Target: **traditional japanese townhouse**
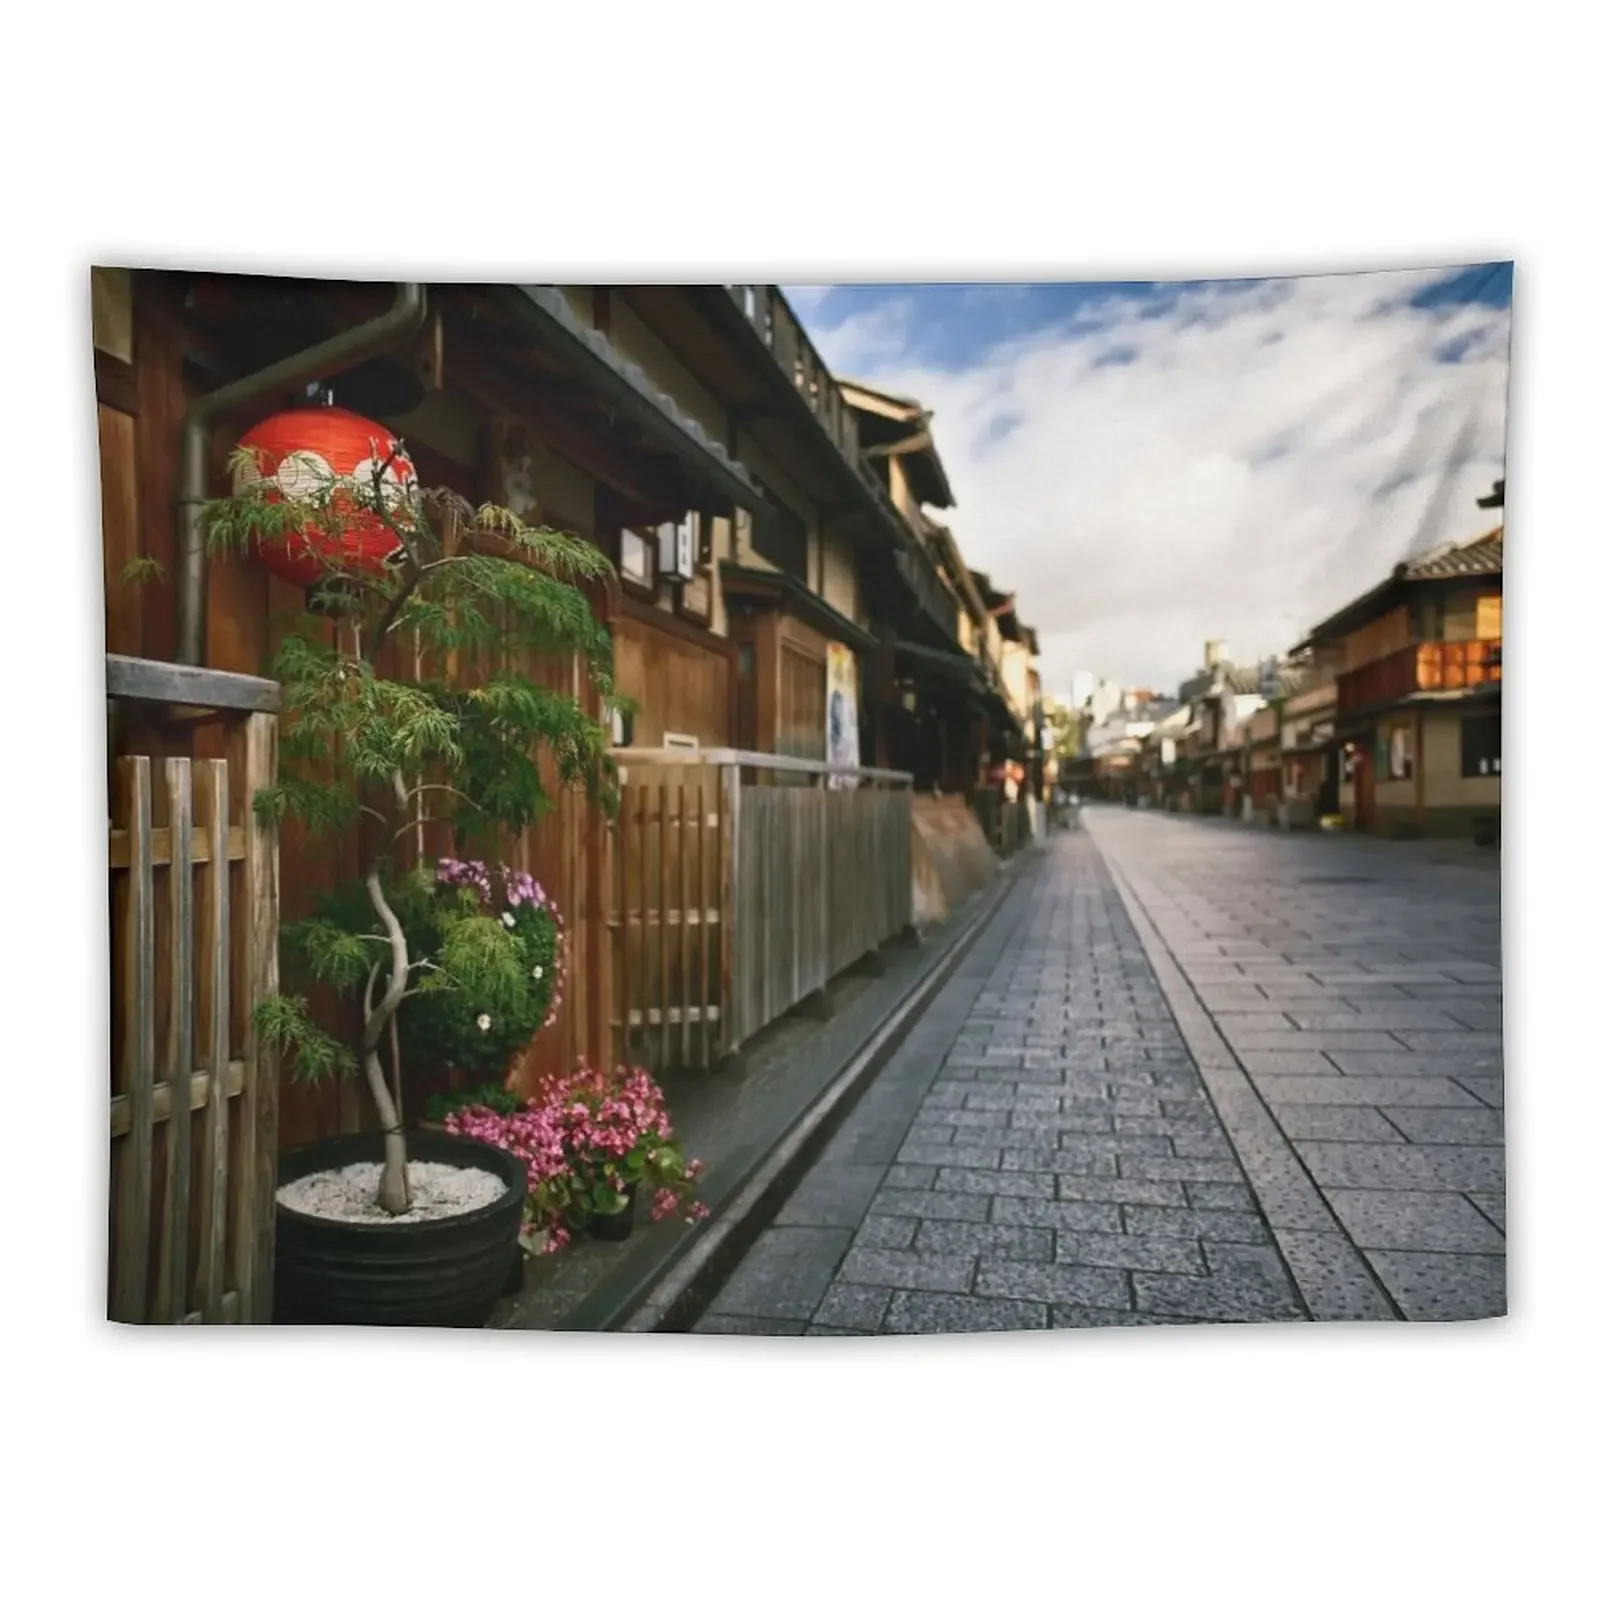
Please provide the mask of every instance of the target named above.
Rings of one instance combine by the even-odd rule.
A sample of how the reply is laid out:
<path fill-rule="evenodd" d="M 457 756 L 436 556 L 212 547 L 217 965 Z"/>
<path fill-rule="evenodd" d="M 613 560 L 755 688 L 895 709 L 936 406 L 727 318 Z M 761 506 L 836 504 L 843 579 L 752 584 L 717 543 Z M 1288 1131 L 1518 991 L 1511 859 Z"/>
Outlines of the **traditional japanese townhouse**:
<path fill-rule="evenodd" d="M 883 615 L 876 623 L 881 646 L 869 687 L 876 760 L 913 773 L 918 793 L 970 794 L 978 782 L 985 745 L 984 656 L 973 649 L 973 612 L 982 608 L 952 532 L 928 513 L 952 509 L 956 502 L 933 436 L 931 414 L 916 401 L 848 379 L 839 381 L 839 393 L 857 437 L 861 468 L 898 520 L 908 541 L 900 564 L 922 575 L 916 580 L 929 606 L 924 618 Z M 878 589 L 874 581 L 872 601 L 880 612 Z"/>
<path fill-rule="evenodd" d="M 1191 731 L 1192 707 L 1187 704 L 1178 704 L 1152 724 L 1141 741 L 1141 798 L 1154 808 L 1169 811 L 1187 809 L 1188 777 L 1184 752 L 1187 738 Z"/>
<path fill-rule="evenodd" d="M 1387 578 L 1312 629 L 1301 647 L 1337 664 L 1335 732 L 1341 744 L 1340 807 L 1347 826 L 1386 835 L 1474 834 L 1487 840 L 1498 836 L 1500 801 L 1502 527 L 1398 564 Z"/>
<path fill-rule="evenodd" d="M 1191 708 L 1191 723 L 1183 738 L 1181 759 L 1186 763 L 1188 809 L 1211 815 L 1239 815 L 1244 794 L 1243 724 L 1260 706 L 1260 670 L 1231 663 L 1223 641 L 1206 641 L 1202 670 L 1179 687 L 1179 699 Z"/>
<path fill-rule="evenodd" d="M 107 269 L 93 274 L 109 653 L 242 674 L 262 674 L 283 631 L 306 612 L 307 596 L 250 559 L 207 559 L 192 512 L 199 499 L 227 492 L 227 457 L 245 430 L 268 414 L 329 402 L 386 426 L 402 439 L 423 483 L 506 503 L 523 515 L 591 538 L 619 562 L 621 589 L 590 596 L 612 630 L 620 687 L 639 701 L 631 737 L 726 743 L 732 730 L 737 656 L 726 637 L 717 553 L 732 549 L 736 524 L 771 529 L 773 498 L 730 449 L 729 406 L 757 387 L 758 371 L 725 364 L 726 392 L 674 355 L 650 321 L 678 322 L 709 371 L 715 359 L 693 344 L 692 297 L 640 307 L 625 291 L 409 284 L 392 285 Z M 580 1054 L 605 1054 L 603 824 L 578 798 L 562 795 L 552 815 L 515 844 L 519 860 L 542 879 L 565 910 L 571 935 L 569 1003 L 525 1063 L 530 1075 Z M 150 712 L 120 707 L 112 752 L 214 754 L 214 729 L 153 722 Z M 285 1141 L 331 1133 L 357 1115 L 360 1096 L 293 1092 L 284 1099 Z M 285 839 L 281 893 L 285 916 L 305 911 L 336 869 Z M 598 704 L 576 661 L 528 661 L 536 680 Z M 157 562 L 167 581 L 131 588 L 121 574 L 140 557 Z M 679 583 L 666 585 L 662 569 L 677 566 Z"/>
<path fill-rule="evenodd" d="M 962 794 L 977 809 L 996 848 L 1013 848 L 1017 829 L 1006 822 L 1005 806 L 1021 803 L 1021 790 L 1040 787 L 1037 674 L 1030 678 L 1038 642 L 1016 617 L 1014 597 L 998 592 L 984 574 L 968 569 L 952 531 L 930 513 L 954 508 L 954 497 L 932 433 L 932 414 L 917 401 L 850 380 L 841 389 L 858 425 L 862 456 L 934 571 L 954 613 L 954 638 L 889 624 L 877 629 L 893 652 L 894 691 L 882 704 L 881 721 L 888 735 L 882 759 L 914 772 L 919 790 Z"/>
<path fill-rule="evenodd" d="M 1241 814 L 1246 821 L 1264 825 L 1272 825 L 1278 822 L 1282 784 L 1280 726 L 1281 706 L 1275 702 L 1260 706 L 1244 724 L 1244 796 Z"/>
<path fill-rule="evenodd" d="M 1284 824 L 1291 828 L 1313 827 L 1339 815 L 1340 746 L 1336 734 L 1337 708 L 1337 655 L 1330 645 L 1301 649 L 1290 657 L 1296 685 L 1283 702 L 1280 741 Z"/>
<path fill-rule="evenodd" d="M 980 822 L 995 727 L 1003 727 L 1010 713 L 1001 688 L 998 631 L 978 579 L 967 567 L 952 530 L 931 513 L 952 510 L 955 500 L 933 436 L 931 414 L 918 402 L 853 380 L 841 382 L 840 392 L 857 429 L 862 463 L 883 503 L 891 507 L 910 543 L 896 558 L 899 575 L 923 601 L 921 612 L 884 605 L 883 571 L 866 577 L 868 604 L 879 645 L 864 694 L 877 763 L 913 774 L 913 850 L 919 921 L 937 919 L 970 895 L 998 869 L 990 840 Z"/>

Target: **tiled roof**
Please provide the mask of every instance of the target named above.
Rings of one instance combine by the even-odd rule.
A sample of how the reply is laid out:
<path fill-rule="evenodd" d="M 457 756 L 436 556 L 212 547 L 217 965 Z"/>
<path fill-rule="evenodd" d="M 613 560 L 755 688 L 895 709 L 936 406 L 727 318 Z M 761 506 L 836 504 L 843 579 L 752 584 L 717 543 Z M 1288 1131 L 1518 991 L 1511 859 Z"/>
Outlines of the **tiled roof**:
<path fill-rule="evenodd" d="M 1408 579 L 1426 579 L 1495 574 L 1503 571 L 1503 528 L 1499 528 L 1467 542 L 1446 545 L 1402 565 L 1396 575 Z"/>

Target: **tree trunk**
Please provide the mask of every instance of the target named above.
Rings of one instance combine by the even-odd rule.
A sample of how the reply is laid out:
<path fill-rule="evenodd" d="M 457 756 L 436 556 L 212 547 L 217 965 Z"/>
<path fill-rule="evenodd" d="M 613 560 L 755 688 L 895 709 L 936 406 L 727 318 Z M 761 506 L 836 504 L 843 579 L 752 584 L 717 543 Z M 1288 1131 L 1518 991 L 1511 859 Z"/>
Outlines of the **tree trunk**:
<path fill-rule="evenodd" d="M 384 1133 L 384 1166 L 377 1199 L 380 1206 L 392 1215 L 404 1215 L 413 1205 L 407 1171 L 406 1143 L 395 1100 L 386 1081 L 378 1047 L 386 1026 L 405 996 L 409 980 L 409 953 L 404 931 L 385 896 L 376 867 L 366 877 L 369 898 L 390 939 L 392 953 L 390 979 L 385 994 L 376 1007 L 368 1009 L 363 1038 L 363 1057 L 365 1074 Z"/>
<path fill-rule="evenodd" d="M 392 1215 L 402 1215 L 411 1209 L 412 1201 L 408 1175 L 406 1142 L 394 1101 L 385 1078 L 380 1057 L 376 1048 L 366 1050 L 364 1057 L 365 1074 L 384 1133 L 384 1159 L 377 1200 L 381 1208 Z"/>

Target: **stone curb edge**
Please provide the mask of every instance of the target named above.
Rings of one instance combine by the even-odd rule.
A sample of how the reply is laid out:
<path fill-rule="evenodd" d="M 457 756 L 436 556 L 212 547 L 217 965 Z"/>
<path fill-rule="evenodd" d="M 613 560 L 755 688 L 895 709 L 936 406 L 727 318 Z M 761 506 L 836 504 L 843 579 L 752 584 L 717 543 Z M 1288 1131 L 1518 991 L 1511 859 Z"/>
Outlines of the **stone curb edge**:
<path fill-rule="evenodd" d="M 966 956 L 1020 881 L 1012 870 L 1005 870 L 969 907 L 966 925 L 847 1061 L 706 1226 L 685 1239 L 683 1248 L 661 1264 L 596 1331 L 684 1332 L 784 1202 L 876 1075 L 931 1003 L 946 975 Z"/>

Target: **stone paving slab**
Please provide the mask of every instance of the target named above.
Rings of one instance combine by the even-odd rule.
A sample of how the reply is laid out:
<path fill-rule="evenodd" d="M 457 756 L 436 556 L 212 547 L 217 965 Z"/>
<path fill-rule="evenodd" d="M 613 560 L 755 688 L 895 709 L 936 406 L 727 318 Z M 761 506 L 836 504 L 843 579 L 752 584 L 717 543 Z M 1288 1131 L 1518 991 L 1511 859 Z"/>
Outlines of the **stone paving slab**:
<path fill-rule="evenodd" d="M 1407 1318 L 1417 1320 L 1457 1321 L 1503 1316 L 1507 1311 L 1506 1278 L 1503 1259 L 1490 1256 L 1373 1251 L 1368 1254 L 1386 1288 Z"/>
<path fill-rule="evenodd" d="M 1363 841 L 1350 844 L 1379 866 L 1368 883 L 1321 886 L 1310 867 L 1328 855 L 1323 841 L 1273 833 L 1245 836 L 1207 823 L 1096 809 L 1088 828 L 1135 902 L 1160 972 L 1191 1043 L 1209 1030 L 1221 1036 L 1253 1093 L 1236 1096 L 1215 1056 L 1197 1056 L 1281 1251 L 1313 1316 L 1492 1317 L 1504 1312 L 1504 1147 L 1498 884 L 1491 874 L 1469 875 Z M 1263 957 L 1285 955 L 1292 979 Z M 1201 834 L 1218 841 L 1212 853 L 1200 847 Z M 1240 956 L 1242 933 L 1254 952 Z"/>
<path fill-rule="evenodd" d="M 1214 1322 L 1471 1318 L 1504 1314 L 1504 1182 L 1497 883 L 1491 874 L 1461 872 L 1404 852 L 1382 871 L 1378 846 L 1351 844 L 1362 870 L 1338 873 L 1327 842 L 1095 807 L 1086 827 L 1025 858 L 1001 911 L 959 967 L 937 1026 L 920 1029 L 846 1121 L 786 1208 L 734 1272 L 700 1323 L 710 1331 L 823 1335 L 1032 1331 Z"/>
<path fill-rule="evenodd" d="M 741 1318 L 792 1333 L 795 1308 L 807 1302 L 807 1334 L 996 1332 L 1224 1320 L 1306 1318 L 1267 1226 L 1106 866 L 1090 840 L 1074 833 L 1043 851 L 961 969 L 971 991 L 965 1012 L 896 1097 L 865 1095 L 791 1201 L 710 1306 L 705 1322 L 730 1329 Z M 824 1285 L 821 1271 L 839 1244 L 835 1222 L 854 1230 Z M 778 1263 L 796 1262 L 797 1284 L 774 1283 Z M 792 1248 L 767 1244 L 786 1232 L 801 1236 Z M 1136 1284 L 1156 1308 L 1136 1303 Z"/>

